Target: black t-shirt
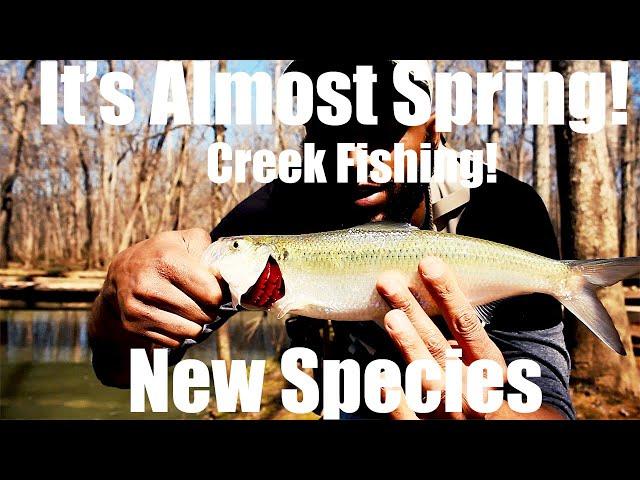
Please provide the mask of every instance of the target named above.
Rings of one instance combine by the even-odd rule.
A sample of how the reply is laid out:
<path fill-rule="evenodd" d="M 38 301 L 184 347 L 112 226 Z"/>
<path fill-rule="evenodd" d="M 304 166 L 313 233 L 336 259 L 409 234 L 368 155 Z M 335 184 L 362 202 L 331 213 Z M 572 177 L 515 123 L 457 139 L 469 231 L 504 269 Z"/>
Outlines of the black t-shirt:
<path fill-rule="evenodd" d="M 486 328 L 490 336 L 502 352 L 507 363 L 519 358 L 532 359 L 540 365 L 542 377 L 531 380 L 541 388 L 544 402 L 554 406 L 569 418 L 576 418 L 568 392 L 570 358 L 564 342 L 561 305 L 549 296 L 534 294 L 506 300 L 499 305 L 491 322 Z M 310 184 L 288 185 L 276 181 L 261 188 L 234 208 L 211 233 L 212 240 L 225 236 L 255 234 L 295 234 L 345 228 L 366 222 L 363 212 L 354 208 L 339 194 L 333 195 L 330 187 Z M 532 187 L 502 172 L 498 172 L 496 183 L 485 183 L 471 190 L 471 197 L 460 218 L 456 233 L 506 244 L 551 258 L 559 258 L 557 242 L 548 214 L 543 202 Z M 389 358 L 399 363 L 403 362 L 387 334 L 372 322 L 333 322 L 334 340 L 330 355 L 334 358 L 353 358 L 366 363 L 376 358 Z M 321 321 L 306 319 L 294 319 L 286 325 L 293 344 L 318 349 L 321 339 L 310 326 L 317 326 Z M 361 411 L 357 414 L 362 417 L 372 416 L 371 412 Z M 451 337 L 441 321 L 442 332 Z"/>

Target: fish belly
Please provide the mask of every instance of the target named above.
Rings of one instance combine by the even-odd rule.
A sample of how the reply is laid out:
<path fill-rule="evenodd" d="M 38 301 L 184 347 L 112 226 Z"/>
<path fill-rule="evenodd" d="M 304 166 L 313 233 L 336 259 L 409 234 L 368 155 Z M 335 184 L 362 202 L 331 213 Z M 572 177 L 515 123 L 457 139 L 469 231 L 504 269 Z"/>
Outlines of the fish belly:
<path fill-rule="evenodd" d="M 341 321 L 358 321 L 371 320 L 380 321 L 391 308 L 377 292 L 376 285 L 378 272 L 369 274 L 337 275 L 322 277 L 307 278 L 299 282 L 293 282 L 295 294 L 288 298 L 283 298 L 284 302 L 291 301 L 287 312 L 314 318 Z M 483 305 L 504 298 L 522 293 L 521 289 L 513 289 L 509 283 L 493 282 L 489 279 L 466 277 L 458 277 L 458 282 L 464 294 L 472 305 Z M 416 271 L 412 272 L 402 272 L 396 268 L 395 273 L 400 273 L 409 289 L 418 302 L 429 316 L 434 316 L 440 313 L 439 309 Z"/>
<path fill-rule="evenodd" d="M 376 279 L 375 275 L 361 273 L 352 275 L 329 275 L 317 276 L 299 275 L 292 283 L 292 296 L 283 298 L 284 302 L 290 301 L 288 308 L 289 313 L 302 315 L 314 318 L 341 321 L 381 320 L 390 308 L 376 290 Z"/>

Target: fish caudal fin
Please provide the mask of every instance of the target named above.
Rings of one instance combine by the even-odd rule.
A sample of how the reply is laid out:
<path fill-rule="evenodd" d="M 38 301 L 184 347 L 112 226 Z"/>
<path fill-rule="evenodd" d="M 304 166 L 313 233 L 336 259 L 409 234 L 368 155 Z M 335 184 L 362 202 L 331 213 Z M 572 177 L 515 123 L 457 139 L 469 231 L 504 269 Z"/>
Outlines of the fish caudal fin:
<path fill-rule="evenodd" d="M 569 310 L 602 341 L 608 346 L 621 355 L 627 355 L 619 335 L 609 314 L 595 294 L 596 288 L 587 283 L 580 291 L 569 296 L 561 297 L 557 299 Z"/>
<path fill-rule="evenodd" d="M 579 280 L 573 283 L 573 291 L 567 292 L 564 296 L 558 295 L 557 299 L 568 309 L 600 339 L 608 346 L 621 355 L 627 355 L 621 339 L 609 314 L 597 297 L 596 292 L 598 288 L 612 285 L 624 279 L 640 273 L 640 257 L 586 260 L 576 260 L 564 261 Z"/>
<path fill-rule="evenodd" d="M 623 258 L 602 259 L 588 260 L 571 260 L 563 262 L 571 267 L 572 270 L 579 274 L 591 284 L 598 287 L 603 287 L 610 286 L 624 279 L 640 274 L 640 257 L 625 257 Z"/>

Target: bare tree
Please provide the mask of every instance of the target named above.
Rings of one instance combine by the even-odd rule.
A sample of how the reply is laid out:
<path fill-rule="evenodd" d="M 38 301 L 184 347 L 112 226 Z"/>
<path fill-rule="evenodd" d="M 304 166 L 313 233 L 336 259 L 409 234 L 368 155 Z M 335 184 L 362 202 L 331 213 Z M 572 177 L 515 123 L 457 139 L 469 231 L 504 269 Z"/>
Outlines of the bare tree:
<path fill-rule="evenodd" d="M 11 134 L 9 148 L 9 161 L 8 168 L 0 182 L 0 194 L 1 198 L 0 213 L 0 268 L 6 268 L 11 255 L 9 235 L 13 210 L 13 187 L 19 170 L 25 137 L 25 126 L 27 118 L 27 109 L 31 94 L 35 72 L 36 61 L 31 59 L 25 67 L 22 84 L 15 98 L 15 105 L 13 109 L 13 121 L 11 125 Z"/>
<path fill-rule="evenodd" d="M 77 149 L 77 154 L 82 173 L 82 180 L 85 196 L 85 225 L 87 233 L 86 239 L 84 244 L 85 266 L 87 269 L 99 267 L 98 253 L 99 245 L 96 241 L 96 235 L 94 235 L 94 208 L 93 203 L 94 191 L 90 176 L 91 174 L 91 167 L 90 162 L 85 153 L 86 147 L 86 139 L 82 138 L 78 127 L 74 125 L 71 128 L 73 139 Z"/>
<path fill-rule="evenodd" d="M 231 361 L 231 352 L 229 330 L 228 323 L 224 323 L 216 332 L 216 343 L 218 358 L 225 361 L 227 367 L 227 371 L 230 371 Z M 223 189 L 221 184 L 212 183 L 212 226 L 216 226 L 222 218 L 224 201 Z M 217 124 L 215 126 L 216 142 L 225 142 L 225 126 Z M 218 60 L 218 72 L 227 72 L 227 60 Z M 220 157 L 218 164 L 220 169 L 222 165 Z"/>
<path fill-rule="evenodd" d="M 639 207 L 637 193 L 637 175 L 638 163 L 637 124 L 636 117 L 632 102 L 631 87 L 631 82 L 629 82 L 628 121 L 623 130 L 624 134 L 624 148 L 622 157 L 621 200 L 622 211 L 621 220 L 621 245 L 620 250 L 622 256 L 634 256 L 638 255 L 638 212 Z"/>
<path fill-rule="evenodd" d="M 544 124 L 534 126 L 534 154 L 533 159 L 534 163 L 533 172 L 533 185 L 549 210 L 551 206 L 551 163 L 550 140 L 550 129 L 548 123 L 548 92 L 545 86 L 545 92 L 543 96 L 544 110 Z M 535 63 L 535 71 L 543 73 L 550 72 L 551 66 L 549 60 L 537 60 Z"/>
<path fill-rule="evenodd" d="M 586 258 L 617 257 L 619 249 L 618 225 L 616 215 L 612 215 L 618 208 L 614 176 L 608 155 L 606 134 L 602 130 L 593 134 L 576 134 L 569 128 L 562 125 L 555 127 L 557 155 L 558 177 L 562 215 L 562 248 L 565 258 Z M 577 324 L 573 374 L 575 378 L 591 381 L 609 390 L 622 393 L 640 393 L 640 376 L 633 356 L 621 357 L 606 347 L 582 325 Z M 629 321 L 625 309 L 622 287 L 618 285 L 600 292 L 599 297 L 611 315 L 627 351 L 632 351 L 631 346 Z M 598 60 L 584 61 L 559 61 L 553 69 L 561 72 L 567 80 L 574 71 L 597 72 L 600 67 Z"/>
<path fill-rule="evenodd" d="M 163 229 L 163 225 L 164 219 L 169 219 L 172 208 L 175 212 L 173 221 L 171 227 L 174 229 L 180 228 L 182 215 L 184 206 L 184 180 L 187 174 L 188 163 L 189 159 L 189 144 L 191 137 L 191 127 L 186 125 L 183 129 L 177 165 L 171 167 L 175 172 L 169 183 L 163 206 L 156 229 L 156 233 Z M 191 98 L 192 95 L 192 85 L 193 83 L 190 62 L 183 62 L 183 66 L 187 89 Z M 173 147 L 169 144 L 168 152 L 172 152 Z"/>
<path fill-rule="evenodd" d="M 140 160 L 137 172 L 136 192 L 135 199 L 130 214 L 123 232 L 118 250 L 121 251 L 128 247 L 131 241 L 131 237 L 138 213 L 146 201 L 151 188 L 153 178 L 158 170 L 162 149 L 172 124 L 173 120 L 171 116 L 164 128 L 158 135 L 150 135 L 150 125 L 148 122 L 145 131 L 145 135 L 142 141 L 142 149 L 139 156 Z M 150 140 L 153 138 L 158 138 L 155 147 L 150 147 Z"/>
<path fill-rule="evenodd" d="M 105 103 L 98 93 L 99 77 L 83 87 L 81 101 L 87 125 L 41 125 L 34 106 L 38 101 L 38 70 L 35 62 L 0 62 L 0 159 L 0 180 L 5 192 L 2 213 L 3 225 L 12 232 L 3 232 L 14 260 L 30 266 L 64 266 L 68 268 L 104 268 L 115 252 L 151 235 L 158 229 L 185 228 L 215 224 L 236 204 L 260 185 L 252 180 L 244 184 L 213 185 L 213 197 L 206 176 L 206 150 L 211 140 L 205 126 L 173 126 L 171 118 L 165 127 L 150 126 L 147 118 L 136 117 L 127 126 L 111 126 L 101 120 L 100 107 Z M 100 71 L 123 69 L 135 79 L 135 96 L 141 112 L 149 109 L 155 69 L 153 62 L 124 62 L 104 61 Z M 245 127 L 234 132 L 234 142 L 245 148 L 273 148 L 273 133 Z M 282 127 L 278 138 L 284 146 L 295 143 L 296 128 Z M 192 89 L 191 62 L 184 62 L 188 89 Z M 217 125 L 214 130 L 218 139 L 225 139 L 225 125 Z M 227 64 L 223 60 L 218 67 L 224 72 Z"/>
<path fill-rule="evenodd" d="M 216 226 L 220 221 L 224 213 L 221 208 L 224 203 L 223 185 L 215 183 L 212 183 L 211 187 L 212 195 L 212 218 L 211 216 L 212 226 Z M 214 125 L 216 142 L 224 142 L 226 127 L 220 124 Z M 227 71 L 227 60 L 218 60 L 218 72 L 222 73 Z M 218 162 L 219 171 L 222 168 L 221 153 Z"/>
<path fill-rule="evenodd" d="M 501 141 L 501 118 L 500 99 L 498 94 L 495 94 L 493 100 L 493 124 L 488 127 L 488 142 L 497 144 L 497 155 L 498 167 L 503 160 L 502 156 Z M 496 74 L 504 69 L 504 61 L 498 60 L 486 60 L 486 71 Z"/>
<path fill-rule="evenodd" d="M 273 110 L 273 116 L 275 121 L 274 128 L 274 152 L 278 153 L 286 148 L 286 142 L 284 136 L 284 127 Z M 274 71 L 274 85 L 277 83 L 282 74 L 283 60 L 277 60 L 275 64 Z M 275 109 L 275 103 L 274 106 Z"/>
<path fill-rule="evenodd" d="M 621 141 L 620 126 L 607 121 L 606 124 L 605 129 L 608 153 L 612 169 L 617 169 L 621 163 L 622 149 L 623 145 Z M 613 98 L 611 86 L 611 82 L 607 82 L 606 87 L 606 104 L 608 113 L 612 110 L 613 102 Z M 607 74 L 607 78 L 611 78 L 611 60 L 600 60 L 600 69 Z"/>

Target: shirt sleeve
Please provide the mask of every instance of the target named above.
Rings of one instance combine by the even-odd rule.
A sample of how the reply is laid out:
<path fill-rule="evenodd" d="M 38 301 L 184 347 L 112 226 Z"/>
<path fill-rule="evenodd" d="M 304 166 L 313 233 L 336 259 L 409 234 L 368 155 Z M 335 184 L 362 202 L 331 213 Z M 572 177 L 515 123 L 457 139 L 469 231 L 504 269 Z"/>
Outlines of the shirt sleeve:
<path fill-rule="evenodd" d="M 568 393 L 570 370 L 570 358 L 565 346 L 562 323 L 553 327 L 539 330 L 511 331 L 494 330 L 489 332 L 489 336 L 496 344 L 503 354 L 507 365 L 516 359 L 529 359 L 534 361 L 540 366 L 541 374 L 539 378 L 528 378 L 528 380 L 537 385 L 541 390 L 543 403 L 553 406 L 569 419 L 575 419 L 575 413 Z"/>

